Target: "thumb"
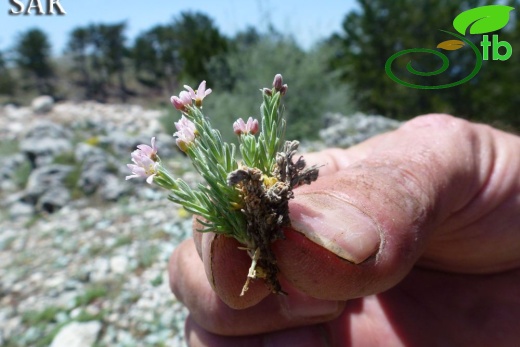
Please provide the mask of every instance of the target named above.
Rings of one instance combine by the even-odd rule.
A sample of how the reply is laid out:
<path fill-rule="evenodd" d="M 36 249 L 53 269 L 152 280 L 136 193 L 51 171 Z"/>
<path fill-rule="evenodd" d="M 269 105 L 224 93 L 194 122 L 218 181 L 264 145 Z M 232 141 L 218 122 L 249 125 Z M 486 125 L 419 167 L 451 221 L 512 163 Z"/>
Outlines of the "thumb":
<path fill-rule="evenodd" d="M 287 240 L 276 242 L 274 248 L 282 274 L 290 283 L 309 295 L 317 298 L 343 300 L 371 294 L 385 290 L 399 282 L 410 270 L 423 253 L 433 233 L 453 212 L 461 209 L 475 196 L 490 174 L 491 154 L 481 142 L 489 139 L 482 127 L 448 116 L 434 115 L 415 119 L 394 132 L 373 139 L 360 146 L 344 151 L 358 160 L 343 167 L 340 163 L 341 152 L 335 151 L 331 157 L 334 170 L 311 185 L 300 188 L 295 192 L 296 197 L 290 204 L 291 229 L 286 231 Z"/>

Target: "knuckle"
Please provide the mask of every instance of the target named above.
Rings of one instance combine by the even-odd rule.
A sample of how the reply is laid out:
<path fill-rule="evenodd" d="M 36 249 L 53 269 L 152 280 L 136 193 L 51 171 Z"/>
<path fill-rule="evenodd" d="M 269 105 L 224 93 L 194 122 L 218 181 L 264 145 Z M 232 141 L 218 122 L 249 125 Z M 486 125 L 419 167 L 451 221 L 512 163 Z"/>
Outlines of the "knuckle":
<path fill-rule="evenodd" d="M 459 118 L 446 114 L 428 114 L 426 115 L 419 116 L 405 123 L 402 128 L 409 130 L 414 130 L 422 128 L 431 128 L 432 131 L 445 132 L 449 132 L 468 131 L 471 127 L 471 123 L 463 119 Z"/>

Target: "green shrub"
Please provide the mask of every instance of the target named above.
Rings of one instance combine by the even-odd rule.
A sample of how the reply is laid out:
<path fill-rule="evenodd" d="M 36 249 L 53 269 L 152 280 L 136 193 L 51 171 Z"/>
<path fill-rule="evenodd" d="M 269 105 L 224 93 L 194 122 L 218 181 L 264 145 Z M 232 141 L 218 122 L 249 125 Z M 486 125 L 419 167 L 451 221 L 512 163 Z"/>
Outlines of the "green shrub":
<path fill-rule="evenodd" d="M 336 112 L 347 113 L 352 111 L 353 107 L 348 88 L 339 82 L 339 77 L 336 73 L 328 72 L 328 61 L 332 52 L 324 46 L 316 48 L 308 52 L 302 50 L 289 38 L 274 34 L 262 36 L 255 42 L 238 47 L 236 51 L 212 62 L 210 71 L 218 76 L 211 79 L 217 82 L 216 86 L 208 85 L 213 89 L 213 93 L 205 102 L 204 108 L 214 127 L 220 130 L 227 141 L 234 139 L 232 124 L 237 118 L 259 117 L 258 107 L 262 97 L 260 91 L 251 93 L 260 86 L 272 88 L 272 76 L 280 72 L 289 88 L 284 100 L 286 108 L 285 113 L 288 123 L 287 137 L 299 139 L 318 139 L 318 130 L 323 127 L 323 115 L 328 112 Z"/>

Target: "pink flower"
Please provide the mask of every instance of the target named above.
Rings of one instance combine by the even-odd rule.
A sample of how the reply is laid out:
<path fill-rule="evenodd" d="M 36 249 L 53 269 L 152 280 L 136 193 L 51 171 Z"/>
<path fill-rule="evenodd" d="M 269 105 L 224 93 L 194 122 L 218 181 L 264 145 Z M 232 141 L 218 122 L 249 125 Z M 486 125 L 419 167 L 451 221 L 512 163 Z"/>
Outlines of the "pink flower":
<path fill-rule="evenodd" d="M 191 106 L 192 102 L 191 97 L 189 93 L 185 91 L 181 91 L 179 95 L 179 97 L 175 96 L 172 96 L 170 100 L 171 100 L 172 105 L 177 109 L 184 112 L 186 111 L 186 106 Z"/>
<path fill-rule="evenodd" d="M 132 175 L 126 176 L 126 180 L 137 177 L 146 177 L 147 183 L 151 184 L 153 180 L 157 173 L 156 169 L 158 164 L 157 149 L 155 145 L 155 136 L 151 140 L 152 147 L 147 145 L 143 144 L 137 146 L 138 149 L 131 153 L 132 160 L 135 164 L 127 164 L 128 168 L 130 168 L 132 172 Z"/>
<path fill-rule="evenodd" d="M 205 80 L 200 83 L 200 84 L 197 90 L 195 92 L 190 86 L 184 85 L 184 86 L 189 92 L 189 94 L 193 100 L 194 100 L 197 107 L 201 107 L 202 105 L 202 100 L 213 91 L 210 88 L 206 89 L 206 82 Z"/>
<path fill-rule="evenodd" d="M 184 152 L 186 152 L 187 148 L 195 139 L 197 132 L 196 128 L 194 123 L 188 119 L 183 115 L 179 121 L 180 122 L 175 122 L 175 126 L 178 131 L 172 134 L 177 137 L 176 142 L 180 149 Z"/>
<path fill-rule="evenodd" d="M 246 124 L 242 118 L 240 118 L 234 122 L 233 127 L 234 132 L 238 135 L 245 134 L 252 134 L 252 135 L 256 134 L 259 130 L 259 124 L 258 120 L 254 119 L 250 116 Z"/>
<path fill-rule="evenodd" d="M 138 145 L 137 148 L 140 150 L 141 154 L 142 154 L 148 157 L 154 161 L 157 161 L 157 148 L 155 144 L 156 143 L 155 138 L 154 136 L 151 140 L 151 147 L 145 144 Z"/>

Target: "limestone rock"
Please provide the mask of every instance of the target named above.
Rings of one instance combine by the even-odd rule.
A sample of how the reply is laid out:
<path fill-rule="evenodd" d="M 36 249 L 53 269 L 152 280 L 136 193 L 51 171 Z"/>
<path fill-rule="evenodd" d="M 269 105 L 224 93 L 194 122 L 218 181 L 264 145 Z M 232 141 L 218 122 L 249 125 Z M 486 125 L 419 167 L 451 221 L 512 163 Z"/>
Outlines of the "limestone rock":
<path fill-rule="evenodd" d="M 72 151 L 72 145 L 69 139 L 71 137 L 70 132 L 60 125 L 47 121 L 40 121 L 31 126 L 20 143 L 20 148 L 30 161 L 33 167 L 40 167 L 51 163 L 54 157 L 60 154 Z"/>
<path fill-rule="evenodd" d="M 97 321 L 92 321 L 88 322 L 73 322 L 63 326 L 51 343 L 50 347 L 89 347 L 93 346 L 102 327 L 101 323 Z"/>
<path fill-rule="evenodd" d="M 64 206 L 70 199 L 70 194 L 65 185 L 65 181 L 67 177 L 73 170 L 71 166 L 54 164 L 35 169 L 31 172 L 22 201 L 35 205 L 38 210 L 44 210 L 48 212 L 52 212 Z"/>
<path fill-rule="evenodd" d="M 339 114 L 325 114 L 326 128 L 320 130 L 320 137 L 327 147 L 340 147 L 344 148 L 352 146 L 378 134 L 395 129 L 402 123 L 392 119 L 377 115 L 366 115 L 362 113 L 356 113 L 350 116 L 346 116 Z"/>
<path fill-rule="evenodd" d="M 52 110 L 52 109 L 54 105 L 54 101 L 52 97 L 50 96 L 43 95 L 36 98 L 32 101 L 31 106 L 33 112 L 40 114 L 47 113 Z"/>

